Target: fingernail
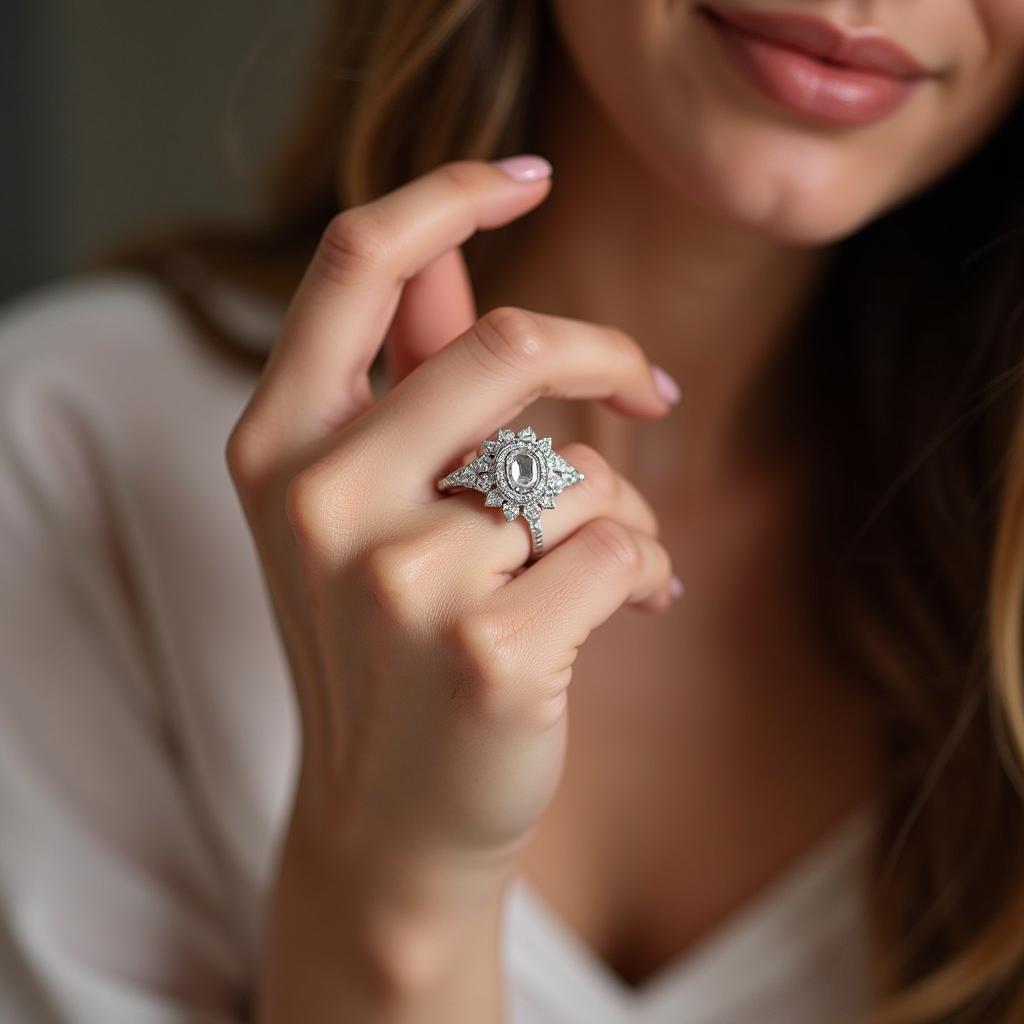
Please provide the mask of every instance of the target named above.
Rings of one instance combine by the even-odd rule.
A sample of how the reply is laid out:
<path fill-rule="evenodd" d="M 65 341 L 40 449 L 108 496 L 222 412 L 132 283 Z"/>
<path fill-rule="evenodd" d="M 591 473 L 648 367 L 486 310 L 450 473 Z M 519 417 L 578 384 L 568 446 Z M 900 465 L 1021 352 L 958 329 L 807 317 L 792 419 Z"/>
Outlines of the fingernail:
<path fill-rule="evenodd" d="M 671 404 L 677 403 L 681 397 L 681 391 L 679 385 L 671 375 L 659 365 L 652 365 L 652 374 L 657 392 L 662 399 Z"/>
<path fill-rule="evenodd" d="M 680 598 L 683 594 L 685 590 L 685 586 L 680 578 L 674 574 L 670 578 L 668 588 L 671 595 L 674 599 Z"/>
<path fill-rule="evenodd" d="M 541 180 L 548 177 L 552 174 L 552 165 L 540 155 L 525 154 L 505 158 L 493 161 L 494 166 L 501 170 L 510 177 L 517 181 L 524 182 L 531 182 Z"/>

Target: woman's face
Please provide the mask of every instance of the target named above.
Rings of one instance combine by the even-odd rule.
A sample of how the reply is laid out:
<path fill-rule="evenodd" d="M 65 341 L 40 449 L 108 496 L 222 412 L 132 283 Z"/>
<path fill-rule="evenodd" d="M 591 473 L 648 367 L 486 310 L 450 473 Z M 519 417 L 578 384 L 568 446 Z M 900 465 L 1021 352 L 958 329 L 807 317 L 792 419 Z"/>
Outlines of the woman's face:
<path fill-rule="evenodd" d="M 1024 0 L 646 0 L 550 0 L 564 43 L 586 87 L 622 136 L 672 185 L 729 220 L 759 228 L 782 240 L 813 245 L 842 237 L 943 174 L 979 143 L 1016 101 L 1024 84 Z"/>

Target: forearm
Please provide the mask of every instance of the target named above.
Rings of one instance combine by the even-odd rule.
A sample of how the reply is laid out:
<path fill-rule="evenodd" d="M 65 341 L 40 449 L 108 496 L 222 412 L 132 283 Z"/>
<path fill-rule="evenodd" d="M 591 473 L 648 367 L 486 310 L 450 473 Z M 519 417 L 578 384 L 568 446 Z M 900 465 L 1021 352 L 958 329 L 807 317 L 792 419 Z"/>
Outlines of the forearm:
<path fill-rule="evenodd" d="M 256 1011 L 257 1024 L 454 1024 L 504 1024 L 504 990 L 500 950 L 503 887 L 486 875 L 447 877 L 439 870 L 424 871 L 416 878 L 381 859 L 340 860 L 313 829 L 293 823 L 285 844 L 271 900 Z"/>

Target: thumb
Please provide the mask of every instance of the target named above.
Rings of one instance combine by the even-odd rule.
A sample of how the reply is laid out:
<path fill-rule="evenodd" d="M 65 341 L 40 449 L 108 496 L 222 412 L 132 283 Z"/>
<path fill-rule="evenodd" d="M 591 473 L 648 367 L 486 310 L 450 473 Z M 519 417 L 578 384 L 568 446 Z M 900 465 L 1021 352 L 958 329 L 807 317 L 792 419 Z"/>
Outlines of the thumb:
<path fill-rule="evenodd" d="M 471 326 L 477 317 L 471 281 L 461 249 L 455 246 L 436 258 L 406 282 L 384 343 L 390 386 L 394 386 L 417 366 Z"/>

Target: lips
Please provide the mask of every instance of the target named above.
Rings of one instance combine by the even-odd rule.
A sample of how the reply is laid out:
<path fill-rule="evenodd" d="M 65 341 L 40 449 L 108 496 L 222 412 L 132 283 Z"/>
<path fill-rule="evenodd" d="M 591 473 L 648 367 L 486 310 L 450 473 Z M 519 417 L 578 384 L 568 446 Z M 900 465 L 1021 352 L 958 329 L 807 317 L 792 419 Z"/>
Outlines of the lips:
<path fill-rule="evenodd" d="M 875 122 L 894 113 L 929 76 L 929 71 L 907 51 L 872 27 L 849 32 L 823 19 L 805 14 L 761 11 L 704 5 L 699 9 L 741 72 L 766 96 L 797 114 L 838 125 L 860 125 Z"/>

